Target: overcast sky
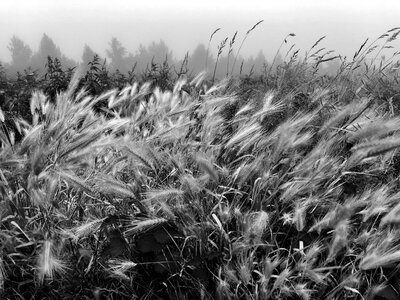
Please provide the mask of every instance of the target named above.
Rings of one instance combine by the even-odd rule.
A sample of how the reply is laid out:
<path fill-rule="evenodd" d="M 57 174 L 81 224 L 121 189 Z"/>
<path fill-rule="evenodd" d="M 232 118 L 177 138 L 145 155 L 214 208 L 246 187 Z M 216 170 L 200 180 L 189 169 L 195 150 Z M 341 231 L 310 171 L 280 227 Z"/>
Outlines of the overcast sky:
<path fill-rule="evenodd" d="M 201 0 L 195 1 L 181 0 L 40 0 L 0 0 L 0 60 L 9 61 L 10 57 L 7 47 L 12 36 L 16 35 L 36 50 L 44 32 L 60 47 L 63 53 L 72 58 L 80 60 L 85 43 L 101 55 L 105 56 L 105 50 L 112 37 L 117 37 L 128 50 L 134 53 L 140 44 L 147 45 L 152 41 L 163 39 L 174 52 L 175 57 L 182 58 L 186 51 L 192 51 L 199 42 L 207 44 L 210 34 L 217 28 L 222 27 L 216 35 L 212 45 L 214 49 L 223 38 L 232 36 L 238 29 L 238 45 L 248 29 L 261 20 L 265 20 L 248 38 L 243 47 L 241 54 L 254 56 L 262 49 L 269 57 L 275 53 L 284 37 L 289 33 L 295 33 L 296 37 L 290 39 L 303 51 L 309 49 L 320 36 L 328 35 L 322 46 L 344 55 L 352 55 L 367 37 L 376 38 L 390 28 L 400 26 L 400 0 L 301 0 L 231 0 L 227 1 L 217 0 Z"/>

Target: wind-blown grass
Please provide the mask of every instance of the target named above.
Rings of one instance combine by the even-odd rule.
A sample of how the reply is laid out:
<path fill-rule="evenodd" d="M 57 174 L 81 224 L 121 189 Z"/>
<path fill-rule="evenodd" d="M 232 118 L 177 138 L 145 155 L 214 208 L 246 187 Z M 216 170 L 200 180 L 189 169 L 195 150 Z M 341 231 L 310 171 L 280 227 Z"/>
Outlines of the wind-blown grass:
<path fill-rule="evenodd" d="M 240 95 L 240 81 L 231 79 L 210 87 L 203 83 L 204 74 L 189 82 L 181 78 L 171 91 L 150 90 L 150 84 L 134 85 L 96 97 L 75 90 L 79 78 L 74 78 L 68 91 L 58 95 L 54 103 L 40 92 L 34 93 L 31 100 L 32 122 L 16 120 L 23 136 L 20 143 L 10 143 L 4 130 L 0 136 L 3 147 L 0 153 L 0 291 L 5 299 L 18 295 L 19 299 L 42 298 L 54 299 L 67 298 L 231 299 L 373 299 L 389 286 L 395 290 L 398 282 L 397 269 L 400 262 L 398 225 L 399 121 L 388 105 L 367 89 L 354 91 L 341 74 L 308 93 L 300 109 L 293 110 L 294 90 L 267 89 L 262 97 L 243 99 Z M 107 99 L 107 115 L 95 111 L 95 105 Z M 361 82 L 363 74 L 350 73 L 355 86 Z M 353 99 L 339 99 L 343 92 L 353 93 Z M 300 71 L 317 76 L 312 69 Z M 389 73 L 396 80 L 397 73 Z"/>

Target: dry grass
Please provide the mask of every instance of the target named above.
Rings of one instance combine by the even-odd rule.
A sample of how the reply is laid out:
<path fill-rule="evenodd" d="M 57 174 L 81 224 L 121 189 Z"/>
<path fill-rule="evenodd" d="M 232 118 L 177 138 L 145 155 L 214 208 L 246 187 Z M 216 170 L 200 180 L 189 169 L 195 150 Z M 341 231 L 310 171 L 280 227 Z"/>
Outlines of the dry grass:
<path fill-rule="evenodd" d="M 366 50 L 363 45 L 351 65 L 345 65 L 329 83 L 309 93 L 311 109 L 291 110 L 294 90 L 268 89 L 261 99 L 241 99 L 229 80 L 210 87 L 203 85 L 203 75 L 188 83 L 182 78 L 171 91 L 162 92 L 158 87 L 149 95 L 150 84 L 128 86 L 121 92 L 113 91 L 93 98 L 74 90 L 78 79 L 73 80 L 68 91 L 59 95 L 53 104 L 40 92 L 33 94 L 31 104 L 32 122 L 18 121 L 24 135 L 21 142 L 13 145 L 2 137 L 3 147 L 0 153 L 0 254 L 0 289 L 6 299 L 16 294 L 20 299 L 70 297 L 103 297 L 113 299 L 160 299 L 363 299 L 378 291 L 378 287 L 398 284 L 397 270 L 399 263 L 398 146 L 398 117 L 385 110 L 372 93 L 357 94 L 344 80 L 351 80 L 355 85 L 362 84 L 365 74 L 346 71 L 356 67 Z M 95 113 L 94 105 L 108 99 L 109 117 Z M 338 99 L 334 104 L 331 95 L 343 95 L 344 89 L 354 94 L 354 99 Z M 304 62 L 294 65 L 290 67 L 300 72 Z M 184 85 L 189 86 L 190 94 L 180 92 Z M 368 78 L 385 71 L 374 70 Z M 312 69 L 301 70 L 316 76 Z M 396 37 L 392 33 L 387 43 Z"/>

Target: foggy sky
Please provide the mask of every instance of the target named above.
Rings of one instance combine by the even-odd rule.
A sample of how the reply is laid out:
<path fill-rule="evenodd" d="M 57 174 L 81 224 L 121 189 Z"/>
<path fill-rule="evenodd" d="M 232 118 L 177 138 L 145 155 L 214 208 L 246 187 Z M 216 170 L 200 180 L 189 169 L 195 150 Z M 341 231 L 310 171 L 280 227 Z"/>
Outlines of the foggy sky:
<path fill-rule="evenodd" d="M 389 29 L 400 26 L 400 0 L 382 0 L 378 1 L 366 0 L 302 0 L 238 0 L 223 1 L 219 0 L 193 1 L 142 0 L 138 1 L 110 0 L 0 0 L 0 61 L 10 61 L 10 54 L 7 47 L 12 36 L 17 35 L 35 51 L 44 32 L 52 39 L 65 55 L 78 61 L 80 60 L 85 43 L 102 56 L 106 56 L 105 51 L 112 37 L 117 37 L 126 49 L 134 54 L 140 44 L 146 46 L 153 41 L 164 40 L 173 51 L 176 58 L 182 58 L 187 51 L 191 52 L 199 42 L 207 44 L 211 33 L 217 28 L 222 27 L 216 35 L 211 46 L 215 50 L 220 41 L 238 31 L 236 50 L 247 30 L 260 20 L 265 21 L 250 34 L 241 51 L 241 55 L 256 55 L 262 49 L 268 58 L 274 55 L 284 37 L 289 33 L 297 34 L 282 51 L 288 50 L 292 42 L 304 52 L 321 36 L 328 35 L 321 46 L 334 50 L 339 54 L 352 56 L 367 37 L 374 39 Z M 400 49 L 398 41 L 395 45 Z"/>

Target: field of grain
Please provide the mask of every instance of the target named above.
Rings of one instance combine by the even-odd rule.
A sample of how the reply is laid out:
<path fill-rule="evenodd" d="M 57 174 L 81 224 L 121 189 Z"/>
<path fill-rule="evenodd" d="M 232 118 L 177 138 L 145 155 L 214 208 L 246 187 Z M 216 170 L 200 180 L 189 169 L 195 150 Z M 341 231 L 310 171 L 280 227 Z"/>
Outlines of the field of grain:
<path fill-rule="evenodd" d="M 374 44 L 361 46 L 351 60 L 343 60 L 336 75 L 320 75 L 316 70 L 325 58 L 312 55 L 304 60 L 294 56 L 276 68 L 271 68 L 260 76 L 228 77 L 220 82 L 203 73 L 193 78 L 179 76 L 170 88 L 161 88 L 152 82 L 137 82 L 104 92 L 98 96 L 89 94 L 79 83 L 83 75 L 76 71 L 67 88 L 52 95 L 40 90 L 33 91 L 29 104 L 29 118 L 14 117 L 10 111 L 0 111 L 0 195 L 0 293 L 2 299 L 363 299 L 398 299 L 400 291 L 399 263 L 400 259 L 400 194 L 399 190 L 400 158 L 400 91 L 398 65 L 393 57 L 379 63 L 365 60 L 368 54 L 381 49 Z M 385 47 L 398 36 L 399 30 L 394 28 L 377 39 Z"/>

